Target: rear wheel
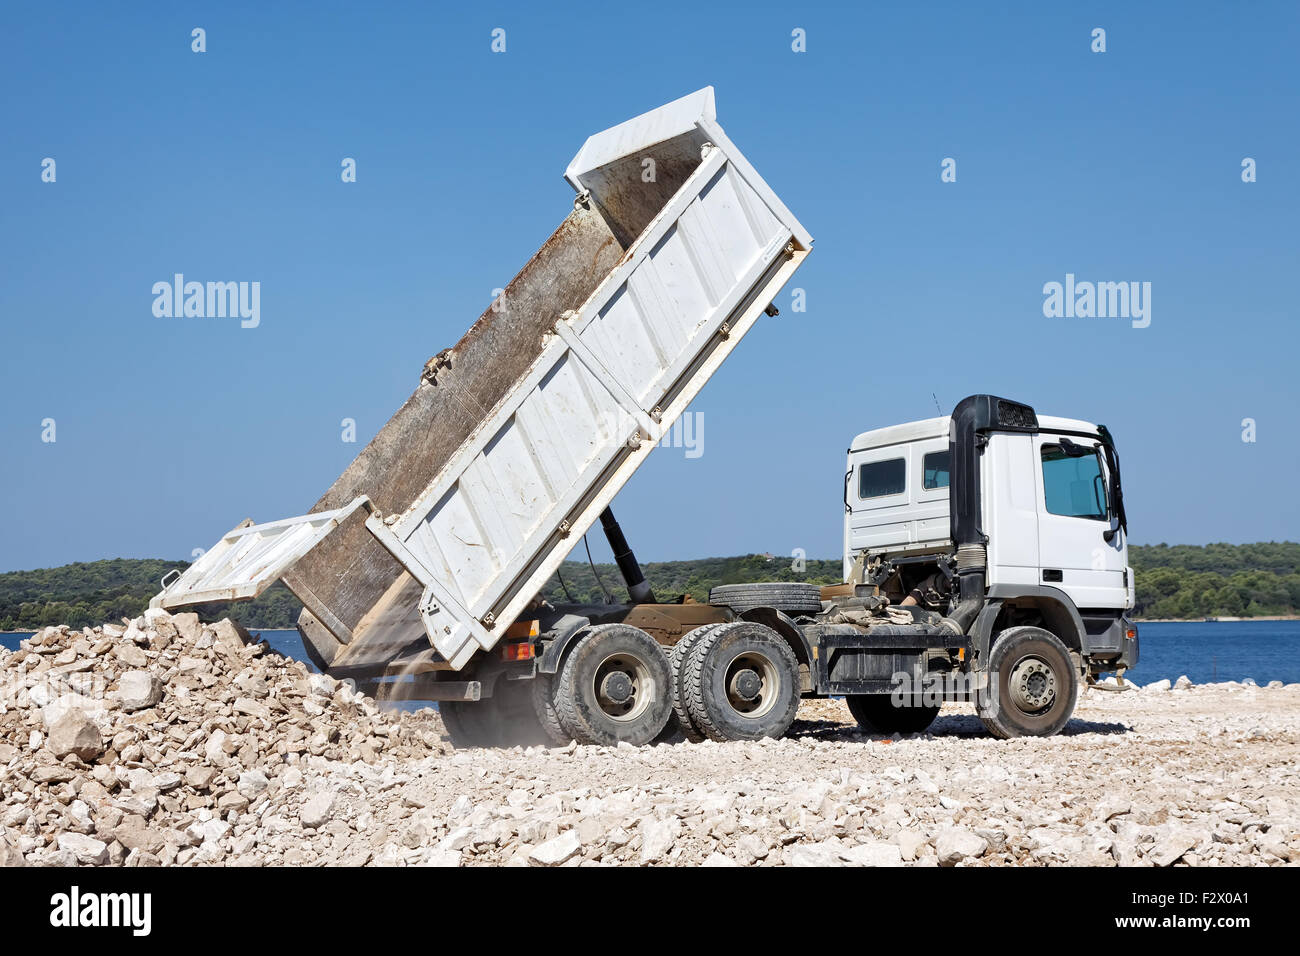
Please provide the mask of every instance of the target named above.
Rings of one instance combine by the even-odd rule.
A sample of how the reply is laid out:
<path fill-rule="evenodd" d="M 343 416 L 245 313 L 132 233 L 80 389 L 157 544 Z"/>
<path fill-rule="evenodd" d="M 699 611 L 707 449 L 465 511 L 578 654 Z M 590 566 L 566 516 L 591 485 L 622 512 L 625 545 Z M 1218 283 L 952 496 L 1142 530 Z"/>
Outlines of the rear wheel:
<path fill-rule="evenodd" d="M 684 634 L 669 654 L 673 672 L 673 709 L 682 734 L 689 741 L 698 743 L 707 739 L 705 734 L 694 722 L 689 709 L 684 680 L 685 674 L 684 664 L 700 639 L 723 625 L 715 623 L 696 628 Z"/>
<path fill-rule="evenodd" d="M 624 741 L 637 746 L 651 743 L 664 728 L 672 711 L 671 699 L 672 671 L 667 657 L 658 643 L 647 633 L 627 624 L 608 624 L 591 628 L 575 644 L 561 668 L 552 698 L 561 723 L 580 743 L 612 746 Z"/>
<path fill-rule="evenodd" d="M 496 681 L 493 696 L 477 701 L 441 701 L 438 706 L 440 715 L 454 746 L 458 748 L 532 746 L 546 743 L 550 740 L 533 709 L 531 681 L 507 679 L 501 675 Z"/>
<path fill-rule="evenodd" d="M 977 694 L 977 712 L 986 729 L 994 736 L 1002 739 L 1024 736 L 1050 736 L 1062 731 L 1072 715 L 1079 690 L 1078 674 L 1068 650 L 1054 634 L 1039 627 L 1024 626 L 1006 629 L 996 638 L 989 656 L 988 687 Z"/>
<path fill-rule="evenodd" d="M 538 672 L 531 682 L 532 701 L 535 714 L 542 728 L 551 742 L 561 745 L 567 745 L 573 738 L 573 734 L 564 726 L 555 703 L 554 689 L 556 682 L 554 675 Z"/>
<path fill-rule="evenodd" d="M 682 662 L 684 695 L 693 724 L 709 738 L 720 741 L 757 739 L 782 736 L 793 721 L 799 705 L 800 685 L 797 659 L 786 641 L 771 628 L 753 622 L 739 621 L 721 625 L 702 636 Z"/>
<path fill-rule="evenodd" d="M 920 733 L 929 727 L 938 714 L 939 705 L 897 705 L 891 693 L 847 695 L 846 702 L 850 711 L 862 730 L 871 733 L 878 733 L 887 735 Z"/>

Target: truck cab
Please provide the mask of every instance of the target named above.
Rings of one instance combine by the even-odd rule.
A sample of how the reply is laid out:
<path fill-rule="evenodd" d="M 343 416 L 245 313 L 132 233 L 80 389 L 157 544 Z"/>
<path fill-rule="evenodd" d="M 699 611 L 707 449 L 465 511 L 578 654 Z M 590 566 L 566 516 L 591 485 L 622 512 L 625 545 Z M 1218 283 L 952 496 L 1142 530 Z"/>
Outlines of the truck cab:
<path fill-rule="evenodd" d="M 971 672 L 980 676 L 998 634 L 1012 626 L 1044 627 L 1066 646 L 1084 679 L 1134 666 L 1137 659 L 1136 629 L 1125 617 L 1134 602 L 1133 574 L 1127 559 L 1127 527 L 1118 454 L 1111 433 L 1103 426 L 1076 419 L 1039 415 L 1029 406 L 986 394 L 963 399 L 952 415 L 867 431 L 856 436 L 849 448 L 844 483 L 844 572 L 846 582 L 874 585 L 895 603 L 901 603 L 917 583 L 937 574 L 954 598 L 947 615 L 971 638 Z"/>
<path fill-rule="evenodd" d="M 988 539 L 988 586 L 999 591 L 1045 587 L 1066 597 L 1076 606 L 1110 615 L 1133 607 L 1132 573 L 1127 563 L 1127 536 L 1111 497 L 1118 480 L 1097 425 L 1074 419 L 1040 416 L 1038 432 L 987 432 L 980 454 L 981 507 L 980 527 Z M 950 416 L 863 432 L 851 444 L 845 478 L 844 569 L 846 581 L 863 555 L 872 561 L 951 551 L 950 526 Z"/>

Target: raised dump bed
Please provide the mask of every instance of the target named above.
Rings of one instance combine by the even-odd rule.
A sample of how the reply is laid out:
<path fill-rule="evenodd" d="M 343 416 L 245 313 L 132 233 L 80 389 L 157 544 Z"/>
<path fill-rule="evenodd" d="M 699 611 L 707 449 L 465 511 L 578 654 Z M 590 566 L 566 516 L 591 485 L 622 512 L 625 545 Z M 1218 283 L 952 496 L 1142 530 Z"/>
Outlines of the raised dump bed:
<path fill-rule="evenodd" d="M 234 529 L 154 599 L 155 606 L 173 608 L 211 601 L 253 598 L 280 577 L 306 607 L 298 624 L 316 664 L 334 673 L 370 676 L 392 671 L 463 667 L 478 650 L 491 648 L 540 591 L 579 537 L 601 513 L 810 252 L 813 240 L 716 124 L 713 89 L 706 88 L 589 138 L 564 174 L 578 194 L 572 211 L 461 340 L 427 361 L 417 389 L 305 517 Z"/>

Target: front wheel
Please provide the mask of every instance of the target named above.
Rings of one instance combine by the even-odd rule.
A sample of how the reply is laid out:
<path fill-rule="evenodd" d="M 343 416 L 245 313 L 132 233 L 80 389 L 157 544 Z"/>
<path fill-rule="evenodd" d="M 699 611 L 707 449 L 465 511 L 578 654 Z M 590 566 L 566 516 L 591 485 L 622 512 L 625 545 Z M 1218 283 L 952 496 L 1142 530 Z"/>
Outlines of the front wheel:
<path fill-rule="evenodd" d="M 937 716 L 940 709 L 938 705 L 899 705 L 890 693 L 847 695 L 846 702 L 850 711 L 862 730 L 886 735 L 919 733 L 927 729 Z"/>
<path fill-rule="evenodd" d="M 1024 626 L 1007 629 L 998 635 L 989 654 L 988 685 L 976 695 L 977 713 L 985 727 L 993 736 L 1004 739 L 1023 736 L 1050 736 L 1062 731 L 1072 715 L 1079 691 L 1079 677 L 1068 650 L 1054 634 L 1039 627 Z"/>

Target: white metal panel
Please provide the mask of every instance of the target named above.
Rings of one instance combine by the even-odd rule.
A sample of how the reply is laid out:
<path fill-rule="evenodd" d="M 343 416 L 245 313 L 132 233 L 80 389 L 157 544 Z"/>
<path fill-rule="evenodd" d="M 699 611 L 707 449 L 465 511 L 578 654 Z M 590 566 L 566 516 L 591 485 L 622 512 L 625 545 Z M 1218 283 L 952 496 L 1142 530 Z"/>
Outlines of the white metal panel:
<path fill-rule="evenodd" d="M 988 445 L 980 459 L 981 475 L 981 526 L 988 537 L 988 582 L 989 586 L 1039 584 L 1039 513 L 1036 503 L 1034 435 L 996 432 L 990 435 Z"/>
<path fill-rule="evenodd" d="M 348 516 L 368 503 L 364 496 L 355 499 L 344 508 L 255 525 L 249 519 L 233 529 L 174 580 L 164 579 L 163 591 L 151 600 L 151 606 L 169 609 L 208 602 L 250 599 L 256 597 L 277 580 L 292 563 L 307 553 Z"/>
<path fill-rule="evenodd" d="M 846 492 L 849 509 L 845 515 L 845 574 L 849 572 L 858 551 L 899 554 L 931 551 L 945 547 L 950 540 L 949 490 L 946 485 L 930 489 L 924 488 L 924 461 L 928 454 L 947 452 L 949 446 L 946 432 L 936 432 L 927 437 L 878 445 L 850 452 Z M 904 461 L 905 486 L 898 494 L 869 498 L 860 497 L 860 469 L 865 464 L 897 460 Z"/>
<path fill-rule="evenodd" d="M 711 85 L 589 137 L 567 168 L 565 176 L 579 192 L 584 188 L 583 178 L 585 174 L 654 145 L 690 132 L 703 121 L 716 119 L 714 90 Z"/>
<path fill-rule="evenodd" d="M 850 451 L 858 451 L 888 445 L 928 438 L 943 437 L 948 439 L 952 420 L 948 415 L 924 420 L 888 426 L 860 433 L 855 437 L 850 445 Z"/>

